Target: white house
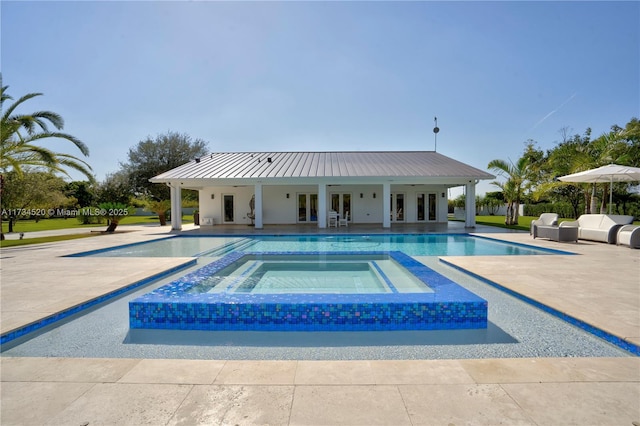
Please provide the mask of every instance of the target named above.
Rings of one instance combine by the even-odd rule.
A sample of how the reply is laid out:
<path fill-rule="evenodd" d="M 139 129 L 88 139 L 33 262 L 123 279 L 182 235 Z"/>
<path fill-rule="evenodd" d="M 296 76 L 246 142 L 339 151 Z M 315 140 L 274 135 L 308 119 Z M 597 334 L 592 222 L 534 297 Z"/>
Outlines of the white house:
<path fill-rule="evenodd" d="M 343 218 L 348 214 L 350 224 L 378 224 L 387 229 L 394 223 L 447 222 L 447 188 L 466 185 L 466 209 L 465 226 L 475 227 L 475 186 L 478 180 L 491 179 L 495 176 L 433 151 L 352 151 L 347 152 L 234 152 L 212 153 L 154 177 L 149 181 L 168 185 L 171 189 L 172 211 L 180 211 L 182 189 L 199 190 L 200 225 L 204 227 L 219 224 L 247 224 L 255 221 L 256 229 L 271 224 L 317 224 L 318 228 L 327 228 L 328 211 L 336 211 Z M 171 215 L 172 229 L 181 230 L 181 215 Z"/>

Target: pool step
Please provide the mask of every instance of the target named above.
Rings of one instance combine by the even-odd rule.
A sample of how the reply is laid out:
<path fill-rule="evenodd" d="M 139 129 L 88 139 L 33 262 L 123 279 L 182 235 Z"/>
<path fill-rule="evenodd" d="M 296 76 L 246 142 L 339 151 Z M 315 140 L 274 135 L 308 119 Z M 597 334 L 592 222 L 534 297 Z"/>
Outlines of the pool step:
<path fill-rule="evenodd" d="M 242 238 L 228 243 L 220 247 L 205 251 L 196 255 L 198 257 L 214 257 L 221 256 L 230 252 L 238 250 L 243 250 L 257 243 L 257 241 L 252 239 L 246 238 Z"/>

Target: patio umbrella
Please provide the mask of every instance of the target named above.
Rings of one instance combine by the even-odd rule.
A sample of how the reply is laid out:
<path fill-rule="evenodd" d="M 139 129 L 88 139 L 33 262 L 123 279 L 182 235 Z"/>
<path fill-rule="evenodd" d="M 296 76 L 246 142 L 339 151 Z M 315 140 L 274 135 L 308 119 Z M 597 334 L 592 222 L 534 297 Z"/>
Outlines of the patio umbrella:
<path fill-rule="evenodd" d="M 612 164 L 560 177 L 558 179 L 565 182 L 590 183 L 610 183 L 609 212 L 611 215 L 612 197 L 612 186 L 613 182 L 625 182 L 640 181 L 640 168 Z"/>

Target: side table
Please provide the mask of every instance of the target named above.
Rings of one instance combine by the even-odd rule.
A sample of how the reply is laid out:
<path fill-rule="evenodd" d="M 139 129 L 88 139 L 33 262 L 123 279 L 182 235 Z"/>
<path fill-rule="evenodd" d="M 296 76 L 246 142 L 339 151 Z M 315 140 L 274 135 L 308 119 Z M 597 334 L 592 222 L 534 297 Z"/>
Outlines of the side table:
<path fill-rule="evenodd" d="M 573 241 L 577 242 L 578 238 L 578 227 L 570 226 L 566 227 L 552 226 L 538 225 L 534 227 L 534 233 L 533 237 L 536 238 L 536 237 L 547 238 L 551 240 L 560 242 Z"/>
<path fill-rule="evenodd" d="M 640 248 L 640 226 L 636 225 L 624 225 L 618 230 L 617 239 L 617 245 L 627 245 L 631 248 Z"/>

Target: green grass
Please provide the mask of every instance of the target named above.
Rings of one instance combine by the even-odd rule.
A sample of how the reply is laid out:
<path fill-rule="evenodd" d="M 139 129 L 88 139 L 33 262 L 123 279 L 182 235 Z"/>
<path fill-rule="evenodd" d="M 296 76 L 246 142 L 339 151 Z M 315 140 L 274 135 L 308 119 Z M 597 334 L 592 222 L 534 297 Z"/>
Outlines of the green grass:
<path fill-rule="evenodd" d="M 99 233 L 88 233 L 84 234 L 79 234 L 65 235 L 33 238 L 13 240 L 0 240 L 0 248 L 5 248 L 33 244 L 37 244 L 69 240 L 96 236 L 103 235 Z"/>
<path fill-rule="evenodd" d="M 505 220 L 505 216 L 476 216 L 476 224 L 482 225 L 493 226 L 508 229 L 513 229 L 518 230 L 529 231 L 531 221 L 538 219 L 538 217 L 526 216 L 519 216 L 519 221 L 518 225 L 507 226 L 504 222 Z M 568 218 L 560 218 L 559 223 L 566 221 L 572 221 L 576 219 Z M 640 221 L 634 221 L 633 224 L 640 224 Z M 462 220 L 452 219 L 458 221 L 464 221 Z"/>
<path fill-rule="evenodd" d="M 75 218 L 55 218 L 53 219 L 42 219 L 36 222 L 35 220 L 18 220 L 14 225 L 13 231 L 17 233 L 22 232 L 30 232 L 52 230 L 76 228 L 80 228 L 107 227 L 106 221 L 101 224 L 95 224 L 83 225 Z M 119 225 L 132 225 L 159 224 L 158 216 L 127 216 L 119 221 Z M 193 215 L 185 215 L 183 218 L 183 223 L 188 223 L 193 222 Z M 4 233 L 8 233 L 8 223 L 4 219 L 1 226 Z"/>
<path fill-rule="evenodd" d="M 102 224 L 97 224 L 83 225 L 75 218 L 61 219 L 63 218 L 57 218 L 53 219 L 42 219 L 37 222 L 34 220 L 20 220 L 14 224 L 14 233 L 43 231 L 75 228 L 82 229 L 87 229 L 97 227 L 103 227 L 105 231 L 107 227 L 106 222 Z M 20 239 L 16 240 L 0 240 L 0 246 L 1 248 L 61 241 L 104 235 L 100 233 L 96 232 L 94 233 L 88 233 L 41 237 Z M 132 225 L 159 224 L 158 216 L 127 216 L 120 221 L 118 225 Z M 185 215 L 182 219 L 182 223 L 193 223 L 193 215 Z M 8 224 L 3 220 L 2 227 L 4 233 L 8 233 Z M 116 232 L 123 229 L 117 228 Z"/>
<path fill-rule="evenodd" d="M 539 218 L 538 217 L 524 216 L 519 217 L 518 225 L 512 225 L 508 226 L 504 224 L 505 216 L 476 216 L 476 224 L 481 225 L 493 226 L 508 229 L 513 229 L 518 230 L 529 231 L 531 221 Z M 457 221 L 463 221 L 459 220 L 453 219 Z"/>

